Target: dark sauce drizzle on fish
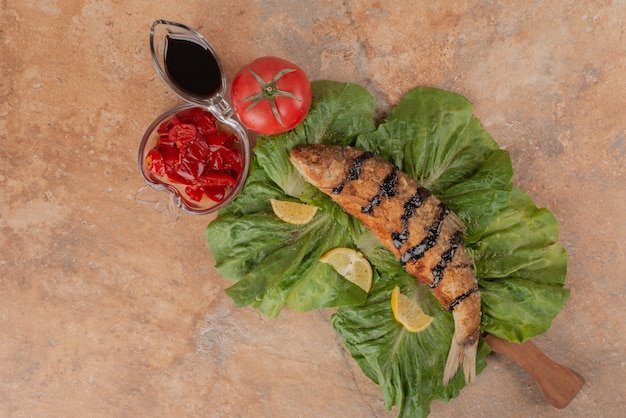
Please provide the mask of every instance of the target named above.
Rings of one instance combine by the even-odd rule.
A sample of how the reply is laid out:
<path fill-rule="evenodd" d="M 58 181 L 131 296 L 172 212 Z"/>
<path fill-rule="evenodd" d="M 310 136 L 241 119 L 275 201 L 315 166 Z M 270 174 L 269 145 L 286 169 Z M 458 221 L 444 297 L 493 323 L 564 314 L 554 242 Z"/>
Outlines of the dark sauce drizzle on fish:
<path fill-rule="evenodd" d="M 450 262 L 453 258 L 457 248 L 462 243 L 462 239 L 460 233 L 456 232 L 451 238 L 449 242 L 450 247 L 443 253 L 439 262 L 432 270 L 433 278 L 433 282 L 429 284 L 430 288 L 436 288 L 439 284 L 443 277 L 444 271 Z"/>
<path fill-rule="evenodd" d="M 439 213 L 432 225 L 427 228 L 427 235 L 420 243 L 412 247 L 402 254 L 400 258 L 401 263 L 403 266 L 410 262 L 416 262 L 423 257 L 425 253 L 435 245 L 438 239 L 444 219 L 449 213 L 449 209 L 442 203 L 438 204 Z"/>
<path fill-rule="evenodd" d="M 379 189 L 379 193 L 371 200 L 369 204 L 361 209 L 362 213 L 368 214 L 372 214 L 374 208 L 378 206 L 382 202 L 382 198 L 391 198 L 395 196 L 396 192 L 396 187 L 398 179 L 397 172 L 395 168 L 385 177 Z"/>
<path fill-rule="evenodd" d="M 471 289 L 465 293 L 459 296 L 452 301 L 448 307 L 448 311 L 453 311 L 456 306 L 462 301 L 477 291 L 478 291 L 478 287 Z"/>
<path fill-rule="evenodd" d="M 361 154 L 353 160 L 348 170 L 348 174 L 338 186 L 332 189 L 332 193 L 335 195 L 341 193 L 347 183 L 358 179 L 360 175 L 361 167 L 364 162 L 375 155 L 371 152 L 367 151 Z"/>
<path fill-rule="evenodd" d="M 403 226 L 401 231 L 392 233 L 392 242 L 396 249 L 400 249 L 409 237 L 409 226 L 408 228 L 409 219 L 414 216 L 416 211 L 431 194 L 431 192 L 422 187 L 418 187 L 416 192 L 408 201 L 404 203 L 404 212 L 401 217 L 401 221 Z"/>

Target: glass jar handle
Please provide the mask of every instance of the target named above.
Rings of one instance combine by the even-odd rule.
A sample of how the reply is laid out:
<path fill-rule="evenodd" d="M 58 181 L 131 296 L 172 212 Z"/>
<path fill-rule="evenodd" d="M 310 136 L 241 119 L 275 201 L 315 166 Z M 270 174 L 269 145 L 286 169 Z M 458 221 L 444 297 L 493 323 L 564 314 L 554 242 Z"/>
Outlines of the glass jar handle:
<path fill-rule="evenodd" d="M 174 222 L 179 219 L 182 212 L 180 198 L 177 199 L 174 195 L 160 191 L 149 185 L 143 185 L 135 194 L 135 200 L 140 203 L 148 205 L 154 205 L 157 212 L 162 213 L 164 217 L 164 221 L 167 223 Z"/>
<path fill-rule="evenodd" d="M 220 95 L 218 95 L 212 100 L 212 105 L 216 112 L 220 115 L 225 119 L 229 119 L 233 114 L 234 110 L 230 104 Z"/>

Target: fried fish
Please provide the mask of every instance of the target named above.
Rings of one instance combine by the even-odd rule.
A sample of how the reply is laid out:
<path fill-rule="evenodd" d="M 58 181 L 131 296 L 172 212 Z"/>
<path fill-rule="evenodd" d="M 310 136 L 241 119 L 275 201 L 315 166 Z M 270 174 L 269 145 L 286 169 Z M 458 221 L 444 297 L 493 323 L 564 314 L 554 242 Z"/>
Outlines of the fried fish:
<path fill-rule="evenodd" d="M 429 191 L 380 156 L 353 147 L 334 145 L 303 145 L 292 148 L 290 155 L 290 160 L 307 181 L 328 195 L 349 213 L 357 218 L 378 237 L 381 242 L 397 257 L 407 272 L 423 283 L 427 284 L 438 301 L 453 314 L 455 329 L 443 376 L 443 383 L 447 385 L 459 368 L 463 368 L 466 382 L 474 382 L 476 375 L 476 355 L 480 331 L 481 309 L 480 295 L 471 260 L 463 244 L 464 225 L 457 216 Z"/>

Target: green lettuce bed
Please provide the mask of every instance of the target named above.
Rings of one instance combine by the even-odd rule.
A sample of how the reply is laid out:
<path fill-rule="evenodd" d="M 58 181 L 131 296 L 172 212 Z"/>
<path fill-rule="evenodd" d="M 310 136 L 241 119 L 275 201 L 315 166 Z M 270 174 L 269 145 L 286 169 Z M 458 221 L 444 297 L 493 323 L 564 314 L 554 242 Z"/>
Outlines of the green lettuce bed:
<path fill-rule="evenodd" d="M 225 291 L 237 306 L 251 305 L 269 317 L 276 317 L 285 305 L 299 312 L 338 306 L 332 317 L 332 325 L 364 373 L 380 386 L 387 409 L 397 406 L 399 416 L 416 417 L 429 415 L 431 401 L 436 398 L 446 401 L 457 396 L 465 383 L 461 372 L 445 387 L 442 383 L 442 375 L 454 327 L 451 314 L 440 306 L 428 289 L 406 273 L 398 262 L 367 229 L 317 189 L 305 182 L 289 161 L 289 150 L 297 144 L 324 143 L 351 145 L 383 156 L 428 188 L 457 214 L 467 226 L 465 244 L 474 262 L 482 297 L 482 330 L 510 341 L 521 342 L 546 331 L 569 297 L 569 291 L 564 288 L 567 260 L 566 252 L 558 243 L 558 222 L 548 210 L 537 208 L 527 194 L 512 185 L 513 172 L 508 152 L 501 150 L 472 114 L 473 106 L 461 95 L 433 88 L 420 88 L 410 91 L 378 127 L 373 122 L 374 98 L 365 90 L 355 84 L 316 80 L 313 84 L 313 104 L 305 121 L 292 132 L 260 138 L 255 148 L 249 176 L 241 194 L 209 224 L 205 233 L 218 270 L 234 284 Z M 339 246 L 356 248 L 366 256 L 374 268 L 373 286 L 368 294 L 340 276 L 328 265 L 317 261 L 326 251 Z M 436 320 L 422 333 L 410 333 L 394 320 L 390 304 L 391 291 L 398 284 L 404 293 L 419 299 L 424 310 Z M 312 222 L 305 225 L 291 225 L 276 219 L 271 208 L 269 198 L 306 202 L 320 208 Z M 478 356 L 478 373 L 484 369 L 489 348 L 481 339 Z"/>

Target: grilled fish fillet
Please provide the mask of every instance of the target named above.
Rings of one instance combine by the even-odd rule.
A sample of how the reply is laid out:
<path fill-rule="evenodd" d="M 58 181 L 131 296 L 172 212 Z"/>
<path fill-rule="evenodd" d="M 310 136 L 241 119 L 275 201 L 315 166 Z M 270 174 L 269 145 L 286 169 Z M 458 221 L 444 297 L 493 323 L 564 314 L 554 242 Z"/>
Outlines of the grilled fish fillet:
<path fill-rule="evenodd" d="M 474 382 L 476 374 L 476 355 L 480 329 L 480 295 L 471 260 L 463 245 L 462 237 L 464 230 L 462 222 L 439 200 L 410 177 L 379 156 L 351 147 L 335 145 L 302 145 L 292 148 L 290 155 L 290 160 L 307 181 L 328 195 L 349 213 L 357 218 L 378 237 L 381 242 L 398 258 L 407 272 L 423 283 L 427 284 L 438 301 L 453 314 L 455 329 L 443 376 L 443 383 L 447 384 L 459 368 L 463 368 L 466 382 Z"/>

